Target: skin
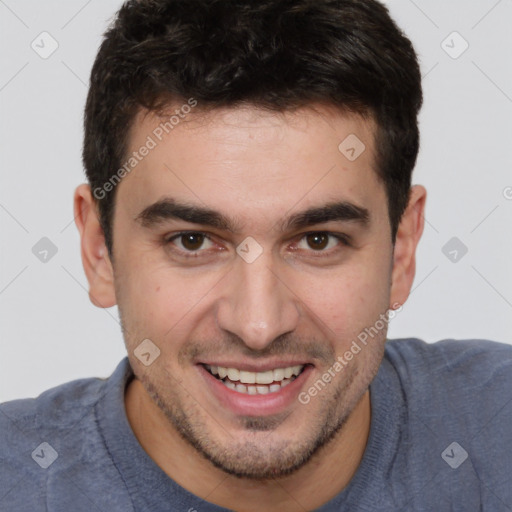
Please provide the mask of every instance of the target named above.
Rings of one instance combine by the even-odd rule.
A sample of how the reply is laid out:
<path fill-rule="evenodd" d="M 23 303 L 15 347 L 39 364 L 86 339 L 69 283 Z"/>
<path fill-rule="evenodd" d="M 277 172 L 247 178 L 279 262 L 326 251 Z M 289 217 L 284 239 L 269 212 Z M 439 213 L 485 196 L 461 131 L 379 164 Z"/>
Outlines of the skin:
<path fill-rule="evenodd" d="M 407 300 L 415 274 L 415 252 L 422 233 L 426 191 L 422 186 L 414 186 L 393 247 L 384 186 L 374 173 L 373 122 L 321 104 L 285 113 L 265 112 L 253 106 L 190 112 L 118 185 L 113 226 L 114 239 L 113 260 L 109 258 L 89 186 L 79 185 L 74 197 L 76 221 L 81 237 L 81 256 L 90 287 L 90 300 L 99 307 L 118 305 L 129 358 L 136 377 L 125 389 L 126 414 L 137 439 L 157 465 L 184 488 L 210 502 L 241 512 L 314 510 L 335 496 L 350 482 L 364 455 L 372 413 L 368 388 L 382 359 L 387 331 L 385 327 L 306 405 L 297 401 L 272 415 L 236 414 L 218 401 L 204 379 L 198 377 L 197 361 L 273 362 L 288 358 L 305 360 L 313 366 L 300 391 L 307 391 L 347 351 L 360 332 L 375 324 L 381 314 Z M 142 210 L 166 196 L 219 211 L 236 220 L 239 230 L 233 232 L 170 219 L 146 229 L 136 218 Z M 293 231 L 279 232 L 278 222 L 293 213 L 342 198 L 369 210 L 369 224 L 332 221 Z M 130 152 L 140 148 L 161 120 L 141 111 L 133 123 L 130 139 Z M 187 260 L 183 238 L 166 243 L 162 240 L 183 230 L 205 232 L 212 238 L 198 249 L 199 256 Z M 349 134 L 357 134 L 367 149 L 352 163 L 337 148 Z M 134 349 L 147 337 L 160 348 L 160 356 L 147 367 L 134 354 Z M 250 235 L 264 251 L 253 263 L 248 263 L 235 252 L 238 245 Z M 352 245 L 346 246 L 334 238 L 319 249 L 304 233 L 349 234 Z"/>

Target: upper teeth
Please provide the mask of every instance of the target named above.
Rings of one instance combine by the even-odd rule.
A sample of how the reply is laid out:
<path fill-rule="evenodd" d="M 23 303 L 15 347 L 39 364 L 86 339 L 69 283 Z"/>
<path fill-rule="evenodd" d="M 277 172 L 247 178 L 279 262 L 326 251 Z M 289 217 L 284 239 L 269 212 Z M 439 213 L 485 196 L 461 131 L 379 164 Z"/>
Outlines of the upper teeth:
<path fill-rule="evenodd" d="M 300 365 L 270 370 L 263 372 L 253 372 L 218 366 L 205 365 L 208 370 L 213 374 L 219 376 L 219 378 L 223 379 L 227 376 L 232 381 L 239 381 L 246 384 L 270 384 L 275 381 L 279 382 L 291 377 L 293 375 L 298 376 L 304 367 L 304 365 Z"/>

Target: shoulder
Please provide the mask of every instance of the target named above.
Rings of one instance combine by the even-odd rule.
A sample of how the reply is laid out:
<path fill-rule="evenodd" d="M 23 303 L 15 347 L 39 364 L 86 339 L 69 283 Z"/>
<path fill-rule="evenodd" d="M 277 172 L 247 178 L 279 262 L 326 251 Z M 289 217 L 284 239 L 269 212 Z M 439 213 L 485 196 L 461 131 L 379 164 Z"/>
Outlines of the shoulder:
<path fill-rule="evenodd" d="M 3 432 L 10 431 L 28 434 L 36 432 L 40 435 L 55 429 L 65 430 L 71 427 L 92 408 L 102 395 L 107 379 L 93 378 L 88 378 L 69 382 L 47 390 L 35 398 L 28 398 L 13 400 L 0 404 L 0 428 Z M 0 447 L 5 443 L 0 442 Z"/>
<path fill-rule="evenodd" d="M 387 341 L 385 356 L 396 369 L 403 381 L 422 380 L 431 382 L 437 379 L 452 381 L 464 380 L 466 384 L 472 383 L 484 387 L 501 378 L 512 380 L 512 345 L 481 339 L 446 339 L 431 344 L 416 338 L 391 340 Z"/>
<path fill-rule="evenodd" d="M 456 499 L 465 504 L 483 504 L 493 510 L 497 501 L 512 503 L 511 464 L 509 450 L 504 448 L 512 445 L 512 345 L 480 339 L 457 340 L 448 338 L 431 344 L 415 338 L 388 341 L 383 362 L 387 374 L 397 379 L 398 387 L 389 388 L 400 395 L 401 409 L 399 430 L 400 447 L 394 461 L 400 461 L 399 481 L 403 483 L 403 496 L 409 495 L 414 488 L 418 506 L 430 500 Z M 425 480 L 431 481 L 431 492 L 426 492 Z M 411 502 L 411 509 L 417 510 Z"/>
<path fill-rule="evenodd" d="M 460 340 L 450 339 L 430 343 L 414 338 L 389 341 L 386 347 L 385 358 L 393 367 L 398 377 L 403 394 L 410 408 L 421 411 L 430 410 L 441 414 L 449 410 L 453 416 L 455 412 L 460 420 L 475 424 L 481 419 L 491 416 L 496 407 L 503 405 L 503 400 L 508 398 L 512 389 L 512 345 L 487 340 L 477 339 Z"/>
<path fill-rule="evenodd" d="M 3 496 L 0 508 L 10 511 L 39 510 L 55 500 L 69 504 L 68 511 L 76 507 L 80 496 L 95 501 L 95 497 L 85 496 L 82 490 L 93 486 L 102 500 L 124 499 L 122 484 L 109 458 L 98 423 L 97 405 L 112 391 L 116 392 L 130 366 L 125 358 L 109 378 L 87 378 L 72 381 L 47 390 L 37 397 L 15 400 L 0 404 L 0 468 L 0 496 Z M 114 492 L 111 487 L 113 481 L 119 489 Z M 126 510 L 132 509 L 127 505 Z"/>

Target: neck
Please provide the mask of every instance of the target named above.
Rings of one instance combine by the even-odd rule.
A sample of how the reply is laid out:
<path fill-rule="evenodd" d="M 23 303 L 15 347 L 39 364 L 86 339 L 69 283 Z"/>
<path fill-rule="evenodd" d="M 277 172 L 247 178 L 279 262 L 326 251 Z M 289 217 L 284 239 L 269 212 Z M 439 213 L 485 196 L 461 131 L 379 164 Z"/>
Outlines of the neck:
<path fill-rule="evenodd" d="M 139 443 L 158 466 L 172 479 L 181 486 L 202 499 L 223 507 L 243 512 L 259 512 L 263 509 L 268 511 L 291 512 L 298 509 L 311 510 L 319 507 L 333 498 L 346 487 L 354 475 L 362 459 L 369 435 L 371 413 L 369 391 L 367 390 L 341 429 L 330 443 L 320 449 L 309 462 L 292 474 L 287 476 L 265 481 L 258 481 L 236 478 L 215 467 L 179 436 L 162 413 L 147 394 L 139 380 L 134 379 L 128 384 L 125 395 L 125 404 L 128 420 Z"/>

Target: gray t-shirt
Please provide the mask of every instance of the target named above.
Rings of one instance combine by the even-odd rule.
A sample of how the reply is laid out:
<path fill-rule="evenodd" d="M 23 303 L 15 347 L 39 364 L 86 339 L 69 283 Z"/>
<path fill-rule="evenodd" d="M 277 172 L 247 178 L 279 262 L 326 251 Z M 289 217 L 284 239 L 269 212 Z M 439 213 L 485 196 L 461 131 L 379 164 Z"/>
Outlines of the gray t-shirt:
<path fill-rule="evenodd" d="M 316 511 L 321 512 L 346 511 L 418 511 L 433 512 L 512 511 L 512 346 L 483 340 L 444 340 L 430 345 L 415 338 L 387 341 L 385 356 L 378 373 L 370 387 L 372 414 L 369 440 L 360 466 L 348 486 L 337 496 Z M 127 420 L 123 399 L 125 387 L 133 375 L 126 357 L 108 379 L 80 379 L 48 390 L 35 399 L 14 400 L 0 405 L 0 512 L 121 512 L 142 511 L 219 512 L 228 510 L 203 500 L 178 485 L 155 464 L 138 443 Z"/>

